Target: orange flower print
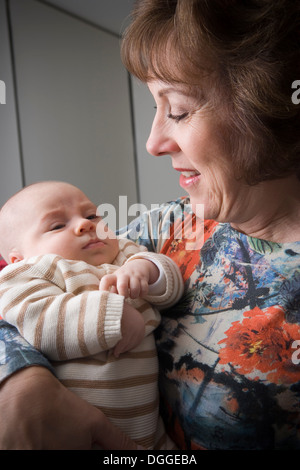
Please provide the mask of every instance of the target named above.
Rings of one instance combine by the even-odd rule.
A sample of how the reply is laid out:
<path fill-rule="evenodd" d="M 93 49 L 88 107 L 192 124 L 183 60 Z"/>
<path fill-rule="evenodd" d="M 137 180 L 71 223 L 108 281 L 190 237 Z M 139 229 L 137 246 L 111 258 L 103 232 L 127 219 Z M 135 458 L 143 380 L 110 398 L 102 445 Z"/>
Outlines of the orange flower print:
<path fill-rule="evenodd" d="M 294 340 L 300 339 L 300 325 L 288 323 L 285 320 L 284 310 L 279 306 L 273 306 L 262 310 L 257 307 L 245 313 L 242 322 L 237 321 L 232 323 L 232 326 L 225 332 L 227 336 L 218 343 L 225 345 L 219 352 L 220 364 L 230 364 L 235 367 L 236 371 L 242 374 L 256 374 L 256 378 L 261 378 L 277 384 L 286 383 L 292 383 L 300 381 L 300 366 L 292 364 L 292 358 L 293 350 L 291 346 Z"/>
<path fill-rule="evenodd" d="M 200 263 L 200 250 L 196 243 L 196 249 L 187 248 L 189 242 L 191 242 L 196 233 L 196 220 L 194 215 L 184 213 L 185 216 L 183 225 L 182 220 L 176 220 L 173 226 L 171 226 L 170 235 L 169 239 L 164 244 L 161 253 L 165 254 L 173 259 L 174 262 L 180 267 L 184 282 L 187 281 Z M 209 221 L 204 221 L 204 233 L 203 242 L 205 243 L 208 238 L 210 238 L 218 224 L 217 222 L 208 220 Z M 202 224 L 199 228 L 202 229 Z"/>

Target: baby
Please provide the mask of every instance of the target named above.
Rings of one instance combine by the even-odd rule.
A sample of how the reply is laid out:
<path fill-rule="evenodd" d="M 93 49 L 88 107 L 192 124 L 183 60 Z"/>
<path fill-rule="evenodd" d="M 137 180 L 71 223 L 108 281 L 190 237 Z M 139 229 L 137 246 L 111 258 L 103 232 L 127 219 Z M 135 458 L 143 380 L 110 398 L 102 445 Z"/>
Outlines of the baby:
<path fill-rule="evenodd" d="M 117 239 L 114 233 L 109 230 L 97 214 L 96 207 L 78 187 L 63 182 L 47 181 L 28 186 L 9 199 L 0 212 L 0 253 L 9 265 L 1 272 L 0 287 L 0 312 L 5 320 L 15 326 L 28 342 L 45 354 L 52 363 L 58 378 L 63 384 L 101 410 L 138 444 L 146 448 L 171 449 L 172 445 L 165 433 L 158 411 L 158 394 L 157 383 L 158 367 L 155 343 L 153 332 L 160 322 L 160 313 L 149 305 L 148 301 L 160 308 L 166 308 L 176 303 L 183 293 L 183 284 L 179 269 L 170 258 L 163 255 L 147 252 L 145 248 L 125 239 Z"/>

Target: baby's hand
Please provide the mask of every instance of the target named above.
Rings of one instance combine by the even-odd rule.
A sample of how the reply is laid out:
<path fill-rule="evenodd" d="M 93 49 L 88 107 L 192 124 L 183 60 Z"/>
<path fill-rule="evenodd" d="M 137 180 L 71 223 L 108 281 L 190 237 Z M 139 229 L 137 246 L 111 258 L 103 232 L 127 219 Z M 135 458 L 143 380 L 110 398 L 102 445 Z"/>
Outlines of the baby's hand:
<path fill-rule="evenodd" d="M 99 289 L 107 291 L 110 290 L 124 296 L 125 298 L 130 297 L 133 299 L 147 295 L 148 291 L 148 286 L 157 280 L 159 273 L 157 266 L 149 260 L 143 259 L 135 259 L 130 261 L 111 274 L 106 275 L 100 280 Z"/>
<path fill-rule="evenodd" d="M 124 302 L 124 306 L 122 318 L 121 323 L 121 328 L 122 338 L 117 344 L 114 348 L 114 356 L 117 357 L 121 354 L 134 348 L 138 346 L 141 342 L 145 336 L 145 325 L 144 320 L 140 312 L 139 313 L 136 309 L 126 302 Z"/>

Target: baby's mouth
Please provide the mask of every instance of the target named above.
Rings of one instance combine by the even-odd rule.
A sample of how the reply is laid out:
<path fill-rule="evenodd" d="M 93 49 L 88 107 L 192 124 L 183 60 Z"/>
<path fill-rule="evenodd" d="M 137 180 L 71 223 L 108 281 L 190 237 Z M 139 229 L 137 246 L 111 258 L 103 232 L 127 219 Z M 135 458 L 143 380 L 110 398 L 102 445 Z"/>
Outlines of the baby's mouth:
<path fill-rule="evenodd" d="M 104 245 L 104 242 L 101 240 L 97 238 L 89 240 L 89 242 L 85 245 L 84 245 L 83 249 L 93 248 L 93 247 L 97 246 Z"/>

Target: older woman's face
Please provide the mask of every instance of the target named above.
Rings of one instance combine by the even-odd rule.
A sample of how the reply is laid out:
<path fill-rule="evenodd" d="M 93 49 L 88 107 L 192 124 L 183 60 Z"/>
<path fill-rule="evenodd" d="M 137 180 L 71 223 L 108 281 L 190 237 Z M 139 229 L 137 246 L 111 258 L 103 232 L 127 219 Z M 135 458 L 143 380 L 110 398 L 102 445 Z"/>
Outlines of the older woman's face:
<path fill-rule="evenodd" d="M 212 113 L 207 102 L 193 96 L 184 88 L 176 84 L 172 85 L 158 81 L 152 81 L 148 85 L 157 105 L 157 111 L 153 123 L 151 133 L 147 142 L 147 151 L 155 156 L 171 155 L 173 168 L 180 173 L 180 186 L 189 193 L 194 212 L 196 204 L 204 204 L 205 217 L 221 221 L 229 221 L 235 217 L 243 185 L 234 179 L 230 157 L 225 154 L 218 131 L 217 121 L 213 121 Z"/>

